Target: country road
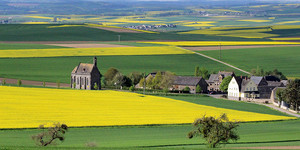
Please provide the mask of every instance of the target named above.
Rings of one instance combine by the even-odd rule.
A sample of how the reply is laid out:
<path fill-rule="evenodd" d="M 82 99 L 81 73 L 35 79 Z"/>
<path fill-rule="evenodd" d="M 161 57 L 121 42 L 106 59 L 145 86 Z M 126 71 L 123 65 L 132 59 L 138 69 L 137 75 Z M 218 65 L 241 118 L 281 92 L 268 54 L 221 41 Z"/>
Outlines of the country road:
<path fill-rule="evenodd" d="M 21 80 L 23 86 L 24 85 L 28 85 L 39 86 L 43 86 L 43 82 L 39 81 L 22 80 Z M 5 79 L 6 84 L 17 84 L 18 80 L 18 79 L 1 78 L 0 78 L 0 83 L 1 85 L 4 79 Z M 45 86 L 48 87 L 57 87 L 57 83 L 49 82 L 45 82 Z M 65 88 L 71 87 L 70 86 L 69 84 L 61 83 L 60 82 L 60 87 Z"/>
<path fill-rule="evenodd" d="M 208 56 L 200 53 L 195 52 L 195 54 L 205 57 L 212 60 L 223 64 L 235 69 L 247 74 L 251 74 L 250 73 L 246 71 L 234 66 L 219 60 Z"/>

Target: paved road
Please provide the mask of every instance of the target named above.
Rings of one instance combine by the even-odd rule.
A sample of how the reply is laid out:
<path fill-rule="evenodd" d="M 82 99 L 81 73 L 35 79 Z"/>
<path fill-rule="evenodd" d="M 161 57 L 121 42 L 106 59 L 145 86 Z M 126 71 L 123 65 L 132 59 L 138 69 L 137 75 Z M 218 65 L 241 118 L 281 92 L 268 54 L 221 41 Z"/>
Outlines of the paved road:
<path fill-rule="evenodd" d="M 208 56 L 200 53 L 195 52 L 195 54 L 205 57 L 212 60 L 223 64 L 235 69 L 245 73 L 247 74 L 251 74 L 250 73 L 246 71 L 241 69 L 229 64 L 214 58 Z"/>
<path fill-rule="evenodd" d="M 271 108 L 282 112 L 296 117 L 300 118 L 300 115 L 298 114 L 296 114 L 287 110 L 280 108 L 272 104 L 261 104 L 263 105 Z"/>
<path fill-rule="evenodd" d="M 28 85 L 39 86 L 43 86 L 43 82 L 39 81 L 22 80 L 21 80 L 23 86 L 24 85 Z M 0 82 L 2 85 L 3 79 L 5 79 L 7 85 L 8 84 L 17 84 L 18 80 L 17 79 L 0 78 Z M 57 83 L 47 82 L 45 82 L 45 86 L 48 87 L 57 87 Z M 66 88 L 71 86 L 69 84 L 61 83 L 60 82 L 60 87 Z"/>

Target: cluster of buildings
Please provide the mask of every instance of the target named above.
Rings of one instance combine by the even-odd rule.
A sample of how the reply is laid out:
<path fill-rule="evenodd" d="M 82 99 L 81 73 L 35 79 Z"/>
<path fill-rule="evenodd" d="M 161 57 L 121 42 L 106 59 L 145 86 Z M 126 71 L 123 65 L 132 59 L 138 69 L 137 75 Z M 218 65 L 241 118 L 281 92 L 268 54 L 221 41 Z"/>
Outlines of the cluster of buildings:
<path fill-rule="evenodd" d="M 228 86 L 228 99 L 239 100 L 243 100 L 264 99 L 270 99 L 273 90 L 277 87 L 285 87 L 287 83 L 286 80 L 280 81 L 281 80 L 274 76 L 251 76 L 250 78 L 246 77 L 238 77 L 234 76 L 230 82 Z"/>
<path fill-rule="evenodd" d="M 138 30 L 148 30 L 162 28 L 175 28 L 178 26 L 174 24 L 167 24 L 165 25 L 143 25 L 129 26 L 123 26 L 123 28 L 140 29 Z"/>
<path fill-rule="evenodd" d="M 216 74 L 211 74 L 208 81 L 201 77 L 189 76 L 174 76 L 174 78 L 169 89 L 171 91 L 177 92 L 181 92 L 187 87 L 190 89 L 189 93 L 196 93 L 197 86 L 201 86 L 201 93 L 208 93 L 212 94 L 217 93 L 222 93 L 220 86 L 224 78 L 231 76 L 232 78 L 228 86 L 228 99 L 237 100 L 267 99 L 270 99 L 273 90 L 280 87 L 285 87 L 288 82 L 284 80 L 282 81 L 274 76 L 251 76 L 250 78 L 241 76 L 237 76 L 232 72 L 220 71 Z M 98 69 L 97 64 L 97 59 L 95 56 L 94 59 L 93 64 L 80 63 L 75 67 L 71 73 L 71 88 L 81 89 L 92 90 L 96 88 L 101 90 L 101 75 Z M 150 78 L 155 78 L 157 73 L 153 72 L 146 76 L 146 82 Z M 143 85 L 138 84 L 134 87 L 139 88 L 143 88 Z M 160 74 L 164 75 L 165 71 Z"/>

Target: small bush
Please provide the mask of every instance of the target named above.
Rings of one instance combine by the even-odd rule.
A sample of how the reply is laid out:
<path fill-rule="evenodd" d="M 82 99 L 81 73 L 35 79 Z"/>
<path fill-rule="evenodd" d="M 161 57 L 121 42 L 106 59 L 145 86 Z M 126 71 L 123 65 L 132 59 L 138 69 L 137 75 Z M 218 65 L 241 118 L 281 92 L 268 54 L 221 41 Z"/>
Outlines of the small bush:
<path fill-rule="evenodd" d="M 57 81 L 57 88 L 60 88 L 60 81 Z"/>
<path fill-rule="evenodd" d="M 22 81 L 19 79 L 18 78 L 17 85 L 20 86 L 22 85 Z"/>
<path fill-rule="evenodd" d="M 4 79 L 3 78 L 2 85 L 6 85 L 6 80 Z"/>
<path fill-rule="evenodd" d="M 135 88 L 133 84 L 129 89 L 129 91 L 134 92 L 135 90 Z"/>
<path fill-rule="evenodd" d="M 87 147 L 97 147 L 98 146 L 96 142 L 88 142 L 84 145 Z"/>

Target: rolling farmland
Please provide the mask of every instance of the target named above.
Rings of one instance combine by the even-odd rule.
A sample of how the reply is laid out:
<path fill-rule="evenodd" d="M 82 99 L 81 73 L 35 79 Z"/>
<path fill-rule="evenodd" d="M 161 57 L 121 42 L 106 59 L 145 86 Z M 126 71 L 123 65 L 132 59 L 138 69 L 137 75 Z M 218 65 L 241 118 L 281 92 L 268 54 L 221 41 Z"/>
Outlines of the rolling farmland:
<path fill-rule="evenodd" d="M 242 49 L 226 50 L 222 51 L 222 61 L 223 61 L 241 68 L 242 69 L 250 71 L 258 66 L 266 71 L 277 69 L 281 71 L 285 75 L 289 77 L 300 77 L 300 70 L 298 69 L 300 64 L 300 54 L 299 47 L 275 47 L 271 48 L 260 48 Z M 220 52 L 218 51 L 201 51 L 200 53 L 213 57 L 218 59 Z"/>
<path fill-rule="evenodd" d="M 286 120 L 295 118 L 291 117 L 270 115 L 226 109 L 219 108 L 178 101 L 166 98 L 129 93 L 125 92 L 109 91 L 96 91 L 68 90 L 50 89 L 34 88 L 6 87 L 0 87 L 1 102 L 0 128 L 35 128 L 42 124 L 46 126 L 50 125 L 55 122 L 65 123 L 72 127 L 89 126 L 103 126 L 126 125 L 170 124 L 192 123 L 194 119 L 205 115 L 217 116 L 225 112 L 231 120 L 235 120 L 243 122 L 254 121 Z"/>

